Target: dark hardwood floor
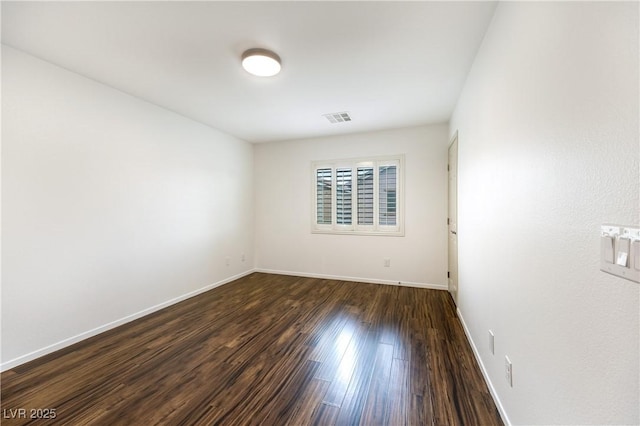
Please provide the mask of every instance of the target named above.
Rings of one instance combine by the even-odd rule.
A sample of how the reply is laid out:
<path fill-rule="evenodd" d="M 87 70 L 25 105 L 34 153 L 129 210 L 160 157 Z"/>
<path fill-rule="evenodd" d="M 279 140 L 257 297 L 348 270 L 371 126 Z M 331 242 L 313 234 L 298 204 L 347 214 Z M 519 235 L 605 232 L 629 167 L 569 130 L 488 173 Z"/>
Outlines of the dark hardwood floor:
<path fill-rule="evenodd" d="M 47 409 L 55 409 L 55 419 L 35 421 L 40 424 L 152 425 L 157 424 L 205 425 L 218 424 L 311 425 L 493 425 L 502 423 L 462 329 L 449 294 L 443 291 L 263 274 L 256 273 L 1 374 L 2 425 L 28 424 L 31 414 L 44 415 Z M 19 415 L 18 409 L 25 409 L 27 418 L 12 418 Z"/>

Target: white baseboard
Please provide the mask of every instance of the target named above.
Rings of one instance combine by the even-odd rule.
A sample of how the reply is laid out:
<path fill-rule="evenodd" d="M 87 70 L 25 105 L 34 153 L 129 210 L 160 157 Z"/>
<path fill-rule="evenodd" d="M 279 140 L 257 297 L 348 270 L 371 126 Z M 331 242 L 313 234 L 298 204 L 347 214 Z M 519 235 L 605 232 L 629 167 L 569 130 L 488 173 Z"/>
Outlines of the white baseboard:
<path fill-rule="evenodd" d="M 502 419 L 506 426 L 510 426 L 512 425 L 506 412 L 496 391 L 480 356 L 476 345 L 471 335 L 460 310 L 461 309 L 456 308 L 457 315 L 461 321 L 464 331 L 472 349 L 475 358 L 480 367 L 481 371 L 488 386 L 491 395 L 494 401 Z"/>
<path fill-rule="evenodd" d="M 42 348 L 18 357 L 0 364 L 0 371 L 2 372 L 61 349 L 109 330 L 137 319 L 182 301 L 253 273 L 254 268 L 244 272 L 179 296 L 119 319 L 87 331 Z"/>
<path fill-rule="evenodd" d="M 303 272 L 285 271 L 257 268 L 253 271 L 258 272 L 273 274 L 316 278 L 367 283 L 391 285 L 395 285 L 441 290 L 447 290 L 447 285 L 398 281 L 366 278 L 350 277 Z"/>

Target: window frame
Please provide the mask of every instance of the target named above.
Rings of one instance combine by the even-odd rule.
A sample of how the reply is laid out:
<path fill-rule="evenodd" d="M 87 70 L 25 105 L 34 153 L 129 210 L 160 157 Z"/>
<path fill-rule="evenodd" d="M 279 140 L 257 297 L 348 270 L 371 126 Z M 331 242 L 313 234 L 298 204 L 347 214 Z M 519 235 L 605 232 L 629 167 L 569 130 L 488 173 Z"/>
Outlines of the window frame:
<path fill-rule="evenodd" d="M 313 161 L 311 165 L 311 199 L 312 203 L 311 214 L 311 233 L 354 235 L 404 236 L 404 200 L 405 196 L 404 185 L 404 154 L 398 155 L 350 159 L 343 160 Z M 396 225 L 380 225 L 380 198 L 379 191 L 380 167 L 396 166 Z M 359 224 L 358 197 L 358 168 L 373 168 L 373 224 Z M 337 169 L 351 169 L 351 224 L 337 224 Z M 317 224 L 318 205 L 317 201 L 317 171 L 321 169 L 331 169 L 331 224 Z"/>

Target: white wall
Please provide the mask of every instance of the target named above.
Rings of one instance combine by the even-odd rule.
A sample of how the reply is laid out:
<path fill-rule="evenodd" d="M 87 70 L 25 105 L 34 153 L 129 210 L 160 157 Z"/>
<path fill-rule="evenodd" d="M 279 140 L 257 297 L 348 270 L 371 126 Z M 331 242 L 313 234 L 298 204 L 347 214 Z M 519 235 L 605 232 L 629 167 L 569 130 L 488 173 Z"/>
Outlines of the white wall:
<path fill-rule="evenodd" d="M 2 143 L 2 365 L 4 369 L 119 323 L 123 318 L 253 269 L 253 150 L 250 144 L 5 46 L 2 50 Z M 225 256 L 231 256 L 231 266 L 225 266 Z M 244 252 L 247 261 L 239 261 Z"/>
<path fill-rule="evenodd" d="M 499 5 L 471 71 L 451 122 L 450 134 L 459 130 L 459 307 L 483 363 L 510 421 L 516 424 L 639 424 L 639 385 L 640 285 L 599 272 L 599 227 L 601 223 L 639 224 L 639 84 L 638 3 L 503 3 Z M 505 353 L 513 362 L 513 388 L 508 387 L 503 374 Z M 489 354 L 487 329 L 495 330 L 496 355 Z"/>
<path fill-rule="evenodd" d="M 444 125 L 438 125 L 323 138 L 272 143 L 255 146 L 256 242 L 256 265 L 258 269 L 305 275 L 344 277 L 376 282 L 398 282 L 445 287 L 446 283 L 447 259 L 446 208 L 448 128 Z M 311 234 L 311 162 L 318 160 L 348 159 L 395 154 L 406 154 L 405 178 L 405 237 Z M 391 267 L 384 268 L 384 258 L 391 258 Z"/>

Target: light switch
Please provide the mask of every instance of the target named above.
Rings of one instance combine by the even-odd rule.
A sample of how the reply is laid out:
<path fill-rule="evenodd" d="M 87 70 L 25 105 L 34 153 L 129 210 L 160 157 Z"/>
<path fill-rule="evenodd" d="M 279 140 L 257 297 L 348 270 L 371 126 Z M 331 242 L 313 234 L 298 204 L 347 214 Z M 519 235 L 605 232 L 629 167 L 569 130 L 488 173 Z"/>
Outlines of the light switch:
<path fill-rule="evenodd" d="M 601 236 L 601 250 L 602 256 L 604 261 L 608 263 L 614 263 L 614 239 L 609 236 Z"/>
<path fill-rule="evenodd" d="M 640 241 L 634 241 L 632 244 L 632 255 L 633 255 L 632 259 L 633 267 L 636 271 L 640 271 Z"/>
<path fill-rule="evenodd" d="M 630 244 L 630 240 L 627 238 L 618 238 L 617 244 L 616 259 L 616 265 L 624 267 L 628 267 L 629 254 Z"/>
<path fill-rule="evenodd" d="M 600 228 L 600 270 L 618 277 L 638 283 L 640 283 L 640 226 L 632 226 L 609 224 L 603 224 Z"/>

